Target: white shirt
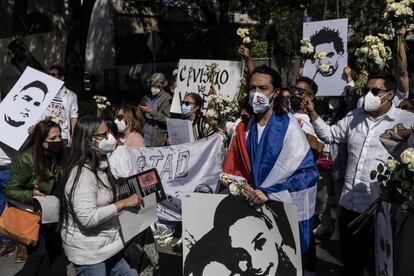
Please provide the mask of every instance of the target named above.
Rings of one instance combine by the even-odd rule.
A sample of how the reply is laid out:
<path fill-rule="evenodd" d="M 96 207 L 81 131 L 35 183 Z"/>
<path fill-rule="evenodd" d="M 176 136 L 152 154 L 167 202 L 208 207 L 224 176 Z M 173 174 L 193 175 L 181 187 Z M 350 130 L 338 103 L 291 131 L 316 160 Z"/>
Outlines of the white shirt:
<path fill-rule="evenodd" d="M 10 157 L 3 151 L 4 150 L 0 148 L 0 166 L 5 166 L 10 164 L 11 162 L 11 161 Z"/>
<path fill-rule="evenodd" d="M 357 212 L 361 213 L 378 197 L 379 183 L 370 179 L 370 172 L 376 168 L 380 162 L 385 163 L 390 156 L 379 140 L 379 136 L 386 130 L 391 128 L 396 124 L 401 123 L 408 127 L 414 123 L 414 114 L 398 109 L 393 104 L 389 111 L 384 115 L 374 120 L 363 108 L 356 109 L 348 113 L 346 117 L 339 121 L 336 125 L 330 126 L 320 118 L 313 122 L 316 133 L 321 140 L 326 143 L 347 143 L 348 156 L 345 177 L 345 182 L 339 203 L 345 208 Z"/>
<path fill-rule="evenodd" d="M 409 92 L 404 93 L 398 90 L 397 90 L 395 95 L 392 101 L 395 106 L 398 106 L 401 102 L 409 97 Z M 363 107 L 364 101 L 364 96 L 362 96 L 358 99 L 357 104 L 357 108 L 359 108 Z"/>
<path fill-rule="evenodd" d="M 61 133 L 62 139 L 66 139 L 70 140 L 70 119 L 77 118 L 78 116 L 78 106 L 77 95 L 73 92 L 68 89 L 64 86 L 63 86 L 56 95 L 51 102 L 42 117 L 43 120 L 49 117 L 59 117 L 62 122 L 60 125 L 61 129 Z"/>
<path fill-rule="evenodd" d="M 307 134 L 313 135 L 313 136 L 317 137 L 313 126 L 308 115 L 307 114 L 299 113 L 294 113 L 293 115 L 296 120 L 297 120 L 303 131 Z"/>

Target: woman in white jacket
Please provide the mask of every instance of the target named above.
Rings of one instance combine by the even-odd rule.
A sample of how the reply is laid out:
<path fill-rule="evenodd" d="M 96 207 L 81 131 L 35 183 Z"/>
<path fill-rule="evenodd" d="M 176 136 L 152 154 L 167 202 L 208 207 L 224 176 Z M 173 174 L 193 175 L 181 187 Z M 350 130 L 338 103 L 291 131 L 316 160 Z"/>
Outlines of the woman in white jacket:
<path fill-rule="evenodd" d="M 95 117 L 85 116 L 78 121 L 74 131 L 70 155 L 67 163 L 65 176 L 66 182 L 62 201 L 61 216 L 62 228 L 61 233 L 65 252 L 69 260 L 74 263 L 77 275 L 135 275 L 139 274 L 129 266 L 122 257 L 122 252 L 124 245 L 121 239 L 118 214 L 123 208 L 143 205 L 143 200 L 139 195 L 135 194 L 125 199 L 117 201 L 116 188 L 115 183 L 109 172 L 106 155 L 115 149 L 116 141 L 104 121 Z"/>

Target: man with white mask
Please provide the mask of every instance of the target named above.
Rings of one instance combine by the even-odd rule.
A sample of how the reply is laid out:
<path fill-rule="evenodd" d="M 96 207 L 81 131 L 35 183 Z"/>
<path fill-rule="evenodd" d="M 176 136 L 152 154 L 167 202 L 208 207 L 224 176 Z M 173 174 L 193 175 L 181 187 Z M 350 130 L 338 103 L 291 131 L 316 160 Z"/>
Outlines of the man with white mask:
<path fill-rule="evenodd" d="M 374 221 L 368 223 L 356 234 L 352 233 L 357 229 L 346 226 L 363 212 L 378 196 L 379 183 L 370 179 L 370 172 L 375 169 L 379 163 L 387 161 L 389 154 L 380 142 L 379 137 L 385 130 L 390 129 L 395 125 L 400 123 L 410 127 L 414 121 L 414 114 L 396 108 L 392 102 L 395 95 L 396 83 L 394 76 L 381 72 L 377 74 L 370 74 L 367 84 L 364 108 L 358 108 L 349 113 L 334 125 L 330 126 L 323 121 L 316 112 L 313 103 L 309 101 L 302 103 L 304 108 L 308 113 L 317 135 L 324 142 L 329 144 L 336 143 L 347 143 L 348 154 L 345 183 L 340 199 L 341 211 L 339 219 L 341 253 L 344 267 L 341 275 L 362 275 L 369 256 L 373 252 L 373 236 L 370 231 Z"/>
<path fill-rule="evenodd" d="M 244 178 L 251 188 L 244 193 L 251 206 L 259 206 L 269 200 L 274 200 L 292 203 L 298 207 L 298 217 L 301 242 L 301 251 L 303 255 L 304 270 L 314 272 L 314 258 L 315 249 L 312 237 L 313 218 L 315 206 L 317 171 L 316 164 L 311 149 L 303 132 L 296 119 L 286 113 L 282 105 L 283 97 L 279 96 L 281 83 L 281 78 L 274 70 L 266 66 L 261 66 L 254 69 L 249 80 L 249 91 L 248 104 L 254 115 L 250 117 L 249 122 L 242 120 L 237 126 L 233 134 L 232 141 L 222 168 L 224 173 Z"/>

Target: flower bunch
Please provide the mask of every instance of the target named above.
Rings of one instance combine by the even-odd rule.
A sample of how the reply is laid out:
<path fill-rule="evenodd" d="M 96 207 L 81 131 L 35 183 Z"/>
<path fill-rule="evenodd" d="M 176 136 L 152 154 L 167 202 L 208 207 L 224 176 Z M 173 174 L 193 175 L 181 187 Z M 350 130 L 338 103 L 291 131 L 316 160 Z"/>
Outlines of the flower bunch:
<path fill-rule="evenodd" d="M 327 64 L 323 63 L 323 59 L 327 56 L 327 53 L 324 51 L 320 51 L 322 52 L 315 53 L 313 57 L 315 61 L 318 64 L 317 69 L 318 67 L 317 73 L 316 71 L 314 78 L 318 72 L 323 73 L 321 74 L 328 73 L 330 66 Z"/>
<path fill-rule="evenodd" d="M 396 188 L 400 195 L 405 199 L 410 200 L 414 199 L 414 148 L 408 148 L 402 152 L 400 156 L 401 162 L 398 161 L 390 157 L 385 164 L 379 163 L 376 170 L 371 171 L 370 176 L 371 180 L 375 180 L 384 185 L 389 187 Z M 352 222 L 348 225 L 351 227 L 359 222 L 361 224 L 355 232 L 359 231 L 373 213 L 375 213 L 379 206 L 382 202 L 381 198 L 377 198 L 365 211 Z"/>
<path fill-rule="evenodd" d="M 100 117 L 101 117 L 103 113 L 107 108 L 111 106 L 111 104 L 105 96 L 96 95 L 92 97 L 95 100 L 97 112 L 97 116 Z"/>
<path fill-rule="evenodd" d="M 224 185 L 229 188 L 230 193 L 233 195 L 241 195 L 244 193 L 243 192 L 247 190 L 246 181 L 240 177 L 239 177 L 224 173 L 221 173 L 219 177 L 219 181 Z"/>
<path fill-rule="evenodd" d="M 63 121 L 62 111 L 58 110 L 51 110 L 53 111 L 49 114 L 48 118 L 52 121 L 59 125 L 63 124 L 64 119 Z"/>
<path fill-rule="evenodd" d="M 217 76 L 220 72 L 220 69 L 218 64 L 216 63 L 206 64 L 206 69 L 204 73 L 205 74 L 207 78 L 207 82 L 209 82 L 211 86 L 210 89 L 214 89 L 214 85 L 218 84 L 217 83 Z"/>
<path fill-rule="evenodd" d="M 377 36 L 369 35 L 364 38 L 362 46 L 356 49 L 355 53 L 356 59 L 357 64 L 361 70 L 361 74 L 355 84 L 355 88 L 357 92 L 360 96 L 362 94 L 362 90 L 365 85 L 367 73 L 373 71 L 382 70 L 386 66 L 388 61 L 392 58 L 392 52 L 389 46 L 385 46 L 384 41 L 388 39 L 388 36 L 384 34 L 378 34 Z"/>
<path fill-rule="evenodd" d="M 314 53 L 315 48 L 314 47 L 311 43 L 309 38 L 306 38 L 302 39 L 300 43 L 301 43 L 300 48 L 300 53 L 303 59 L 308 59 L 312 57 Z"/>
<path fill-rule="evenodd" d="M 223 96 L 217 95 L 213 90 L 213 93 L 210 93 L 208 97 L 208 105 L 206 113 L 207 117 L 218 121 L 218 127 L 223 130 L 225 125 L 227 121 L 233 121 L 237 120 L 238 110 L 238 105 L 237 100 L 233 100 L 228 96 Z"/>
<path fill-rule="evenodd" d="M 389 26 L 396 28 L 404 26 L 408 28 L 412 27 L 414 23 L 413 11 L 414 7 L 414 0 L 402 0 L 398 1 L 390 0 L 386 0 L 386 8 L 384 14 L 384 18 Z M 401 45 L 405 45 L 404 37 L 401 35 L 397 35 L 396 40 L 396 45 L 398 50 Z"/>
<path fill-rule="evenodd" d="M 242 43 L 247 44 L 249 44 L 251 42 L 251 38 L 249 36 L 250 32 L 248 28 L 238 28 L 236 32 L 237 35 L 242 39 Z"/>

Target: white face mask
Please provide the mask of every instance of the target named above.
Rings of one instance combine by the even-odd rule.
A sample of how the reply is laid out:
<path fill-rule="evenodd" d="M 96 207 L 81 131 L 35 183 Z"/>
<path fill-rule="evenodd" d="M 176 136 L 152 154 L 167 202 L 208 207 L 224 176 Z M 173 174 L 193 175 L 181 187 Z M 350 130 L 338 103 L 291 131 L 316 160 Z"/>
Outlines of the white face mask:
<path fill-rule="evenodd" d="M 98 149 L 99 149 L 101 154 L 104 155 L 105 155 L 114 151 L 116 147 L 117 143 L 117 142 L 114 136 L 110 133 L 109 133 L 107 138 L 100 141 L 98 141 Z"/>
<path fill-rule="evenodd" d="M 151 94 L 154 96 L 158 95 L 161 91 L 161 89 L 157 87 L 151 87 Z"/>
<path fill-rule="evenodd" d="M 118 133 L 122 133 L 124 132 L 126 128 L 126 124 L 124 120 L 122 120 L 116 119 L 114 122 L 117 127 L 117 129 Z"/>
<path fill-rule="evenodd" d="M 249 103 L 253 109 L 253 112 L 256 114 L 261 114 L 266 112 L 271 106 L 271 104 L 268 97 L 261 93 L 252 91 L 252 92 L 249 93 Z"/>
<path fill-rule="evenodd" d="M 374 94 L 370 91 L 365 95 L 364 100 L 364 108 L 367 112 L 371 113 L 377 111 L 381 106 L 381 100 L 384 96 L 388 94 L 389 93 L 386 93 L 382 96 L 381 97 L 373 95 Z"/>

